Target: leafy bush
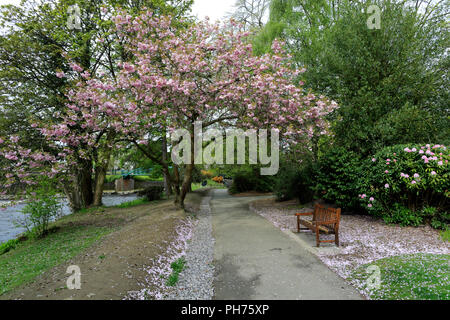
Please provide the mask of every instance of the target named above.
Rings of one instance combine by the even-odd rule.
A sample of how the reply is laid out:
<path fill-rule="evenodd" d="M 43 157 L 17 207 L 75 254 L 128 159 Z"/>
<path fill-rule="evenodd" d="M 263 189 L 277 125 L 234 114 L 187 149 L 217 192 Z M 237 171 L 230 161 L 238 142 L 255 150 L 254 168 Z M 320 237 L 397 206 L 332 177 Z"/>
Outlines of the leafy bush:
<path fill-rule="evenodd" d="M 433 226 L 442 228 L 449 223 L 449 216 L 447 212 L 450 208 L 449 204 L 450 190 L 450 173 L 448 161 L 450 157 L 448 148 L 442 145 L 398 145 L 384 148 L 378 152 L 364 163 L 364 174 L 361 179 L 361 188 L 363 192 L 359 196 L 360 201 L 365 209 L 372 214 L 383 217 L 387 221 L 396 222 L 406 225 L 417 225 L 423 221 L 431 222 Z"/>
<path fill-rule="evenodd" d="M 316 184 L 314 188 L 318 197 L 334 203 L 341 208 L 351 209 L 359 207 L 357 198 L 360 187 L 361 167 L 361 161 L 359 156 L 355 153 L 347 150 L 341 147 L 333 147 L 321 156 L 318 162 L 318 166 L 316 176 Z"/>
<path fill-rule="evenodd" d="M 259 168 L 255 167 L 248 170 L 239 172 L 234 175 L 232 184 L 230 188 L 229 187 L 229 192 L 232 194 L 250 191 L 267 192 L 273 191 L 274 180 L 274 176 L 266 176 L 260 175 Z"/>
<path fill-rule="evenodd" d="M 314 194 L 313 185 L 314 187 L 314 170 L 310 164 L 302 167 L 297 167 L 292 164 L 285 164 L 281 166 L 279 173 L 275 177 L 274 191 L 278 201 L 283 201 L 298 198 L 301 203 L 307 203 L 313 200 Z"/>
<path fill-rule="evenodd" d="M 39 237 L 47 234 L 49 227 L 49 223 L 62 215 L 62 205 L 57 197 L 56 192 L 49 181 L 42 179 L 42 180 L 38 187 L 28 194 L 28 201 L 24 208 L 21 210 L 23 217 L 15 220 L 15 223 L 26 228 L 29 235 Z"/>
<path fill-rule="evenodd" d="M 153 201 L 162 199 L 162 194 L 164 190 L 164 187 L 160 186 L 150 186 L 143 190 L 138 193 L 138 195 L 144 197 L 149 201 Z"/>

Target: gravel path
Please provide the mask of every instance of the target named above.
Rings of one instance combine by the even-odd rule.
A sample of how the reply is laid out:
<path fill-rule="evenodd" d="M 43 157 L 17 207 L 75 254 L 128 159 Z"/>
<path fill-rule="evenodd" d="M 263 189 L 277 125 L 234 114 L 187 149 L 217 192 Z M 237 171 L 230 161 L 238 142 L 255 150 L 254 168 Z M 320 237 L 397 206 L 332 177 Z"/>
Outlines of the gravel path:
<path fill-rule="evenodd" d="M 188 242 L 187 250 L 185 255 L 186 265 L 185 269 L 180 273 L 178 283 L 165 299 L 172 300 L 211 300 L 214 294 L 213 284 L 214 274 L 213 258 L 214 248 L 214 239 L 212 236 L 212 231 L 210 201 L 211 199 L 210 193 L 201 200 L 200 211 L 197 216 L 198 221 L 194 228 L 192 237 Z"/>

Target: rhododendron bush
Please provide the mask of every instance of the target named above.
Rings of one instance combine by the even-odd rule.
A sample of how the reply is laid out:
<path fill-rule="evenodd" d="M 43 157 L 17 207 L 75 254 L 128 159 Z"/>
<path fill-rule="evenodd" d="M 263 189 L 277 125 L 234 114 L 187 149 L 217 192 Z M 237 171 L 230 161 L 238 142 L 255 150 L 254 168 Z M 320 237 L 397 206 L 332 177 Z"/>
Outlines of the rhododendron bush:
<path fill-rule="evenodd" d="M 404 225 L 418 225 L 424 222 L 430 222 L 437 227 L 445 227 L 449 223 L 450 195 L 450 173 L 449 166 L 450 152 L 447 146 L 437 144 L 433 145 L 398 145 L 384 148 L 371 157 L 364 166 L 364 176 L 361 180 L 361 192 L 359 199 L 364 208 L 371 214 L 382 216 L 388 223 L 400 223 Z"/>

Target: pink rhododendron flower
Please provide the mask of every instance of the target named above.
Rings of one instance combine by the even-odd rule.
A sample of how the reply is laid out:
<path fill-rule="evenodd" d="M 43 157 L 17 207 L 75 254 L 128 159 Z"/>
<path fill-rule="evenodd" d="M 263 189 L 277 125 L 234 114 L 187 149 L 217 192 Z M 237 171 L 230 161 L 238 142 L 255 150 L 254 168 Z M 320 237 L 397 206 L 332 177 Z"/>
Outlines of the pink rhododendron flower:
<path fill-rule="evenodd" d="M 433 172 L 432 170 L 431 175 L 436 175 L 437 174 L 434 170 Z"/>
<path fill-rule="evenodd" d="M 389 188 L 389 184 L 385 184 L 385 188 Z"/>

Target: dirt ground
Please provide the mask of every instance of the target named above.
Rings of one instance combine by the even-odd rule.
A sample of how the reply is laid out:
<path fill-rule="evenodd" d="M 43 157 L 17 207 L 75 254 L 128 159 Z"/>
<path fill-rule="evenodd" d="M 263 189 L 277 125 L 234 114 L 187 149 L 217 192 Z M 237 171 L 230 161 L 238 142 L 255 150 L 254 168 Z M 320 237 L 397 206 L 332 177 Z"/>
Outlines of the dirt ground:
<path fill-rule="evenodd" d="M 92 246 L 74 258 L 51 269 L 36 278 L 34 282 L 17 288 L 10 292 L 0 296 L 0 300 L 13 299 L 77 300 L 102 299 L 124 299 L 129 291 L 140 290 L 146 274 L 144 268 L 149 266 L 151 260 L 163 252 L 175 235 L 175 229 L 179 222 L 187 216 L 183 211 L 175 208 L 171 199 L 129 208 L 113 208 L 99 209 L 82 214 L 76 217 L 62 218 L 58 223 L 61 228 L 65 224 L 105 226 L 117 228 L 117 230 L 107 235 Z M 66 286 L 66 282 L 69 276 L 66 272 L 69 265 L 76 265 L 80 267 L 81 273 L 81 290 L 69 290 Z M 194 211 L 198 208 L 201 197 L 201 192 L 196 192 L 189 195 L 185 202 L 189 211 Z"/>

